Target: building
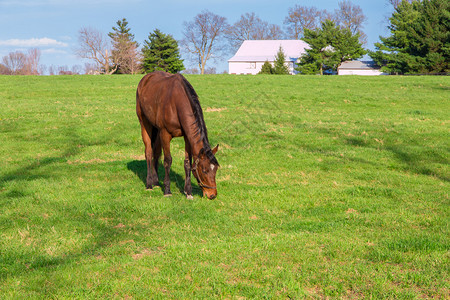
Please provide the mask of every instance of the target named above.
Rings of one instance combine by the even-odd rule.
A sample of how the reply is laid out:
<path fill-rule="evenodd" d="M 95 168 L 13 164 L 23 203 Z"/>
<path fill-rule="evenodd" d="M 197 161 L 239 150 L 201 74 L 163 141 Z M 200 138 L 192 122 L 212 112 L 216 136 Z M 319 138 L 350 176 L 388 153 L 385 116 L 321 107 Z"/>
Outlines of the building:
<path fill-rule="evenodd" d="M 281 45 L 286 58 L 286 63 L 291 74 L 295 74 L 297 73 L 294 69 L 296 63 L 299 57 L 304 54 L 309 46 L 306 42 L 299 40 L 245 40 L 234 56 L 228 60 L 229 66 L 229 74 L 257 74 L 266 60 L 273 63 Z"/>
<path fill-rule="evenodd" d="M 379 67 L 375 65 L 376 64 L 372 61 L 346 61 L 341 64 L 338 68 L 338 75 L 388 75 L 388 73 L 385 73 L 381 71 Z"/>

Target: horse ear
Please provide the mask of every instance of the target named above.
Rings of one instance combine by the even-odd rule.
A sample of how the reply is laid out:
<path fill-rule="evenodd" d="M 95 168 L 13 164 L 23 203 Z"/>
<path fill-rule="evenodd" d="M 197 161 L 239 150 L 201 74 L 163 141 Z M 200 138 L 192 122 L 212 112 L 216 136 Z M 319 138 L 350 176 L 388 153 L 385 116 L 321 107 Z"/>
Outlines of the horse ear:
<path fill-rule="evenodd" d="M 219 144 L 217 144 L 217 145 L 213 150 L 212 148 L 212 153 L 215 155 L 217 153 L 219 146 Z"/>
<path fill-rule="evenodd" d="M 205 152 L 204 148 L 201 148 L 199 153 L 199 157 L 201 158 L 205 156 Z"/>

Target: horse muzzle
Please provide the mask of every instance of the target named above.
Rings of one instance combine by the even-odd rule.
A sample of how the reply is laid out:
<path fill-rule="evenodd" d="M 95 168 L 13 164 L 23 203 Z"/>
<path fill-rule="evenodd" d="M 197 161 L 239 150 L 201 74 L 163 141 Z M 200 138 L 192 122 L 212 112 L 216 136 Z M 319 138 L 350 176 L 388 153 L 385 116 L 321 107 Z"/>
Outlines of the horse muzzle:
<path fill-rule="evenodd" d="M 211 200 L 215 199 L 217 196 L 217 190 L 208 191 L 204 190 L 203 191 L 203 196 L 204 196 Z"/>

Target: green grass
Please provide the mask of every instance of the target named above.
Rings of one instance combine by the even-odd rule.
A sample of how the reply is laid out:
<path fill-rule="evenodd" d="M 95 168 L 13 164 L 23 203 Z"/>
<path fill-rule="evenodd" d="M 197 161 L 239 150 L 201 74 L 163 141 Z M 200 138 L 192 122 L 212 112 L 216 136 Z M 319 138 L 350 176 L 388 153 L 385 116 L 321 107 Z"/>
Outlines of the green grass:
<path fill-rule="evenodd" d="M 211 143 L 219 143 L 218 199 L 212 201 L 201 197 L 201 190 L 194 183 L 194 200 L 187 200 L 182 193 L 184 182 L 183 158 L 183 139 L 172 140 L 172 198 L 163 197 L 162 189 L 147 192 L 143 181 L 146 171 L 139 126 L 135 112 L 135 90 L 141 76 L 110 76 L 0 77 L 0 295 L 2 299 L 47 298 L 70 299 L 101 298 L 245 298 L 421 298 L 426 297 L 447 298 L 449 294 L 449 161 L 450 79 L 446 77 L 230 76 L 188 76 L 200 97 Z"/>

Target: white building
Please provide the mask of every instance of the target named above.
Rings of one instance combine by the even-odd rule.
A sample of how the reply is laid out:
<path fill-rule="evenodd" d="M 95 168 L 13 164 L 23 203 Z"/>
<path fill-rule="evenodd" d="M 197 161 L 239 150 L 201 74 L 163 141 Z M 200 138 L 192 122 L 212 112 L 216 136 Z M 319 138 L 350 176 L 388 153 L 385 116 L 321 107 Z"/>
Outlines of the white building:
<path fill-rule="evenodd" d="M 338 68 L 338 75 L 390 75 L 387 73 L 385 73 L 381 71 L 379 67 L 375 65 L 376 64 L 372 61 L 346 61 L 341 64 Z"/>
<path fill-rule="evenodd" d="M 286 58 L 286 63 L 291 74 L 295 74 L 298 73 L 294 70 L 295 64 L 300 56 L 306 53 L 306 49 L 310 46 L 306 42 L 299 40 L 245 40 L 234 56 L 228 60 L 229 66 L 229 74 L 257 74 L 266 60 L 273 64 L 276 56 L 281 45 Z"/>

